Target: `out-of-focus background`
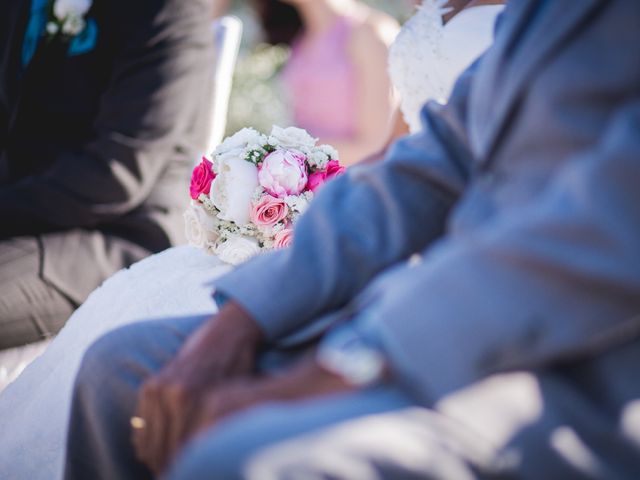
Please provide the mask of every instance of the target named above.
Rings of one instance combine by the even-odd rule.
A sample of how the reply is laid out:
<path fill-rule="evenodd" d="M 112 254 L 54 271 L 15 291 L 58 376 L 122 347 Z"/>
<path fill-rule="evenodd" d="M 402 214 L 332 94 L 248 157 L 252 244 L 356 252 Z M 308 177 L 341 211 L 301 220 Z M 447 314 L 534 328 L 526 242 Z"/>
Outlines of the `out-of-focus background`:
<path fill-rule="evenodd" d="M 273 125 L 292 125 L 290 106 L 286 90 L 282 87 L 279 73 L 290 55 L 290 48 L 283 45 L 270 45 L 265 42 L 263 33 L 251 2 L 244 0 L 230 0 L 227 13 L 237 17 L 243 22 L 243 36 L 234 76 L 226 127 L 226 136 L 233 133 L 244 127 L 253 127 L 262 131 L 269 131 Z M 415 11 L 416 0 L 362 0 L 367 4 L 390 14 L 402 23 Z"/>

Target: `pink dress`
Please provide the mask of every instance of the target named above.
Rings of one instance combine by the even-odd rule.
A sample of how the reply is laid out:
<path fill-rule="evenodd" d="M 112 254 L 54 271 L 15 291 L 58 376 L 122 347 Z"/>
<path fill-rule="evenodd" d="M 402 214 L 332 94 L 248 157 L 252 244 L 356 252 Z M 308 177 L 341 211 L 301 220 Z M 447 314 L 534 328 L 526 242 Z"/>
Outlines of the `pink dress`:
<path fill-rule="evenodd" d="M 330 28 L 311 43 L 295 43 L 289 60 L 283 71 L 283 80 L 291 99 L 294 126 L 306 129 L 313 136 L 333 140 L 349 140 L 357 134 L 356 93 L 356 71 L 348 52 L 348 45 L 353 28 L 352 20 L 342 17 Z"/>

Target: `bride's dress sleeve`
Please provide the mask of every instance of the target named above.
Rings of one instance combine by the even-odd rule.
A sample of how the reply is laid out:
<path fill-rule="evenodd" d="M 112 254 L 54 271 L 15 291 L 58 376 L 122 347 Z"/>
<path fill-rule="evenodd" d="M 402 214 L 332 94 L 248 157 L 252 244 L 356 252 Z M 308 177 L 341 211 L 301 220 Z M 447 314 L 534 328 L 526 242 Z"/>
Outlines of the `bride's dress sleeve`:
<path fill-rule="evenodd" d="M 271 340 L 281 338 L 321 316 L 346 304 L 368 284 L 376 274 L 424 248 L 442 235 L 448 213 L 466 185 L 471 161 L 464 130 L 467 94 L 473 73 L 471 68 L 461 78 L 449 104 L 445 107 L 435 103 L 426 105 L 422 113 L 423 129 L 420 134 L 407 137 L 393 146 L 385 161 L 377 164 L 353 167 L 344 175 L 326 185 L 296 226 L 294 243 L 291 248 L 258 257 L 214 282 L 219 295 L 238 301 L 257 321 Z"/>

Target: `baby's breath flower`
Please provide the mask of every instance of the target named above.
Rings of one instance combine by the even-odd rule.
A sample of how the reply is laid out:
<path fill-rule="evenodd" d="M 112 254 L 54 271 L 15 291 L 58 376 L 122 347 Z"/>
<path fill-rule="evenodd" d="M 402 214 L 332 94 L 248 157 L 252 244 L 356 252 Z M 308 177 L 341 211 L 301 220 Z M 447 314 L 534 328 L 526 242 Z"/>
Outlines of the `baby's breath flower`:
<path fill-rule="evenodd" d="M 51 21 L 47 23 L 46 28 L 47 33 L 52 36 L 57 34 L 60 28 L 58 24 L 52 21 Z"/>
<path fill-rule="evenodd" d="M 324 153 L 332 160 L 339 160 L 339 154 L 337 150 L 333 147 L 327 144 L 323 144 L 319 146 L 318 145 L 318 149 Z"/>
<path fill-rule="evenodd" d="M 319 149 L 314 149 L 308 157 L 307 161 L 312 168 L 319 170 L 324 170 L 329 160 L 329 156 L 325 153 Z"/>

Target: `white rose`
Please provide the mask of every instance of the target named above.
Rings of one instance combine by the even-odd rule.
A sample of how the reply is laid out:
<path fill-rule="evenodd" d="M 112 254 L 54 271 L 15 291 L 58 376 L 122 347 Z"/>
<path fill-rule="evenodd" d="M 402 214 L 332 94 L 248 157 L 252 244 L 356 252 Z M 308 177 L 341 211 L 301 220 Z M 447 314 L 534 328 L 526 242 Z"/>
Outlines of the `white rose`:
<path fill-rule="evenodd" d="M 88 12 L 92 5 L 92 0 L 56 0 L 54 4 L 53 11 L 55 16 L 58 20 L 63 21 L 69 17 L 83 17 Z"/>
<path fill-rule="evenodd" d="M 267 137 L 267 143 L 272 146 L 276 148 L 280 147 L 280 141 L 275 137 L 271 135 Z"/>
<path fill-rule="evenodd" d="M 218 222 L 217 218 L 200 206 L 192 202 L 192 208 L 195 209 L 197 215 L 200 222 L 201 226 L 204 231 L 207 242 L 214 242 L 218 239 L 219 235 L 218 230 Z"/>
<path fill-rule="evenodd" d="M 216 156 L 221 155 L 225 155 L 229 153 L 240 155 L 244 149 L 251 145 L 261 145 L 266 142 L 264 136 L 252 128 L 245 128 L 240 130 L 233 135 L 227 138 L 216 148 L 214 153 Z"/>
<path fill-rule="evenodd" d="M 310 151 L 315 145 L 318 139 L 311 136 L 303 129 L 294 127 L 282 128 L 277 126 L 273 126 L 271 134 L 279 143 L 283 148 L 292 148 L 306 150 Z"/>
<path fill-rule="evenodd" d="M 193 246 L 200 248 L 203 248 L 205 244 L 205 235 L 196 211 L 191 207 L 185 211 L 183 215 L 185 222 L 185 233 L 188 243 Z"/>
<path fill-rule="evenodd" d="M 220 170 L 211 185 L 210 196 L 211 201 L 220 212 L 219 218 L 233 222 L 239 226 L 243 226 L 250 222 L 249 218 L 251 203 L 255 190 L 258 186 L 258 170 L 255 165 L 239 158 L 227 158 L 219 164 Z"/>
<path fill-rule="evenodd" d="M 213 243 L 218 239 L 217 225 L 216 220 L 203 209 L 195 203 L 191 203 L 190 207 L 184 212 L 185 226 L 185 233 L 189 244 L 200 248 L 204 248 L 209 244 Z"/>
<path fill-rule="evenodd" d="M 235 236 L 230 236 L 226 241 L 218 246 L 216 252 L 220 260 L 231 265 L 237 265 L 245 261 L 260 252 L 260 248 L 258 242 L 254 239 L 249 237 Z"/>

